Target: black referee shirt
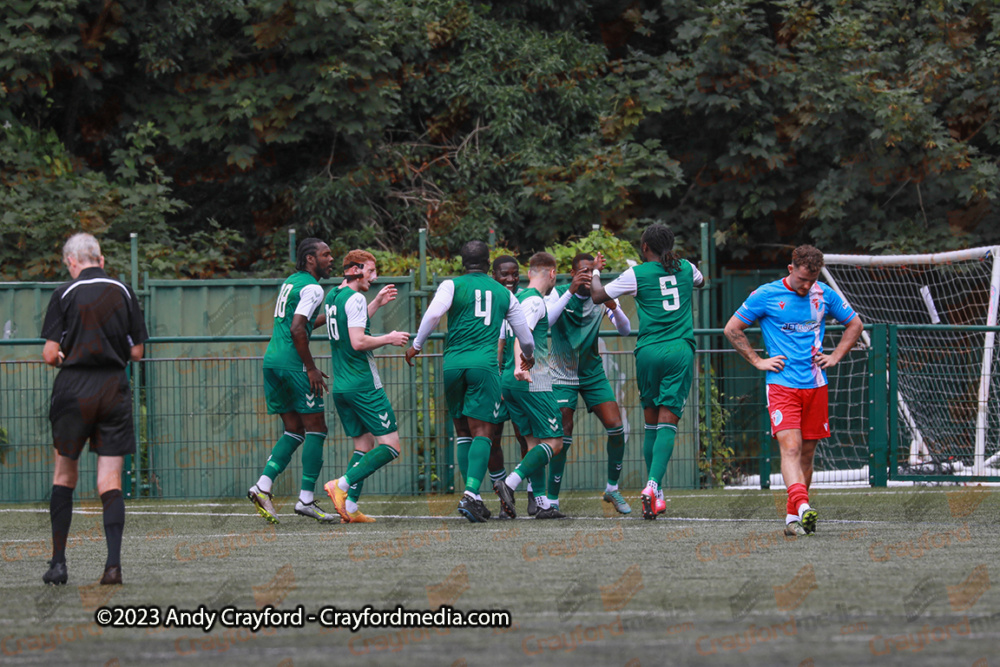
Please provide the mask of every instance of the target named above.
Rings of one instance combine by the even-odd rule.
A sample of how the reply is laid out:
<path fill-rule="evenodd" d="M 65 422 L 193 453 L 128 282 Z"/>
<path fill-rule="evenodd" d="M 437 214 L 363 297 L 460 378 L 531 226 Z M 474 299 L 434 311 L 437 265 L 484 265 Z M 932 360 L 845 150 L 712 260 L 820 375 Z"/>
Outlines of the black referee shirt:
<path fill-rule="evenodd" d="M 65 357 L 61 367 L 86 367 L 125 368 L 130 360 L 130 347 L 146 342 L 148 335 L 137 297 L 127 285 L 110 278 L 100 267 L 89 267 L 82 270 L 77 279 L 60 286 L 51 297 L 42 330 L 42 337 L 50 341 L 58 342 Z"/>

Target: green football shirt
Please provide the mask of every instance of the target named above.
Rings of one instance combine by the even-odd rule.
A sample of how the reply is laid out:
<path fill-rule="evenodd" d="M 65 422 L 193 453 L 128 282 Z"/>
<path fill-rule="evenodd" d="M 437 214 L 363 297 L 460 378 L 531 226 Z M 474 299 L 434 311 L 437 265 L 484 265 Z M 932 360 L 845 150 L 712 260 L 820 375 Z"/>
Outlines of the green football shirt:
<path fill-rule="evenodd" d="M 569 300 L 558 319 L 551 327 L 551 344 L 550 365 L 554 384 L 575 386 L 605 377 L 602 359 L 599 352 L 598 337 L 602 321 L 608 309 L 604 304 L 595 304 L 590 297 L 580 298 L 574 295 Z M 560 297 L 568 291 L 569 284 L 556 286 L 553 292 Z"/>
<path fill-rule="evenodd" d="M 376 366 L 372 350 L 361 351 L 355 350 L 351 342 L 348 328 L 364 328 L 365 335 L 370 335 L 370 321 L 367 310 L 368 304 L 364 295 L 348 286 L 334 288 L 329 292 L 324 303 L 327 333 L 330 342 L 332 363 L 331 393 L 353 393 L 383 388 Z"/>
<path fill-rule="evenodd" d="M 690 262 L 681 258 L 677 272 L 667 272 L 659 262 L 651 261 L 628 269 L 604 288 L 609 297 L 616 298 L 624 294 L 634 294 L 639 318 L 639 330 L 636 348 L 682 340 L 687 341 L 694 350 L 692 295 L 694 284 L 694 268 Z"/>
<path fill-rule="evenodd" d="M 513 358 L 514 341 L 512 333 L 505 344 L 504 365 L 501 384 L 504 388 L 535 392 L 552 391 L 552 377 L 549 365 L 549 349 L 548 340 L 549 326 L 546 306 L 540 292 L 535 288 L 528 288 L 518 292 L 516 297 L 524 310 L 525 317 L 533 335 L 535 363 L 531 371 L 531 382 L 514 380 L 515 362 Z M 506 356 L 509 347 L 511 357 Z"/>
<path fill-rule="evenodd" d="M 291 334 L 291 325 L 295 314 L 303 315 L 307 319 L 306 332 L 311 333 L 323 299 L 323 289 L 311 273 L 299 271 L 288 278 L 281 286 L 274 310 L 273 332 L 263 359 L 263 367 L 273 369 L 296 370 L 305 370 L 304 364 L 293 344 Z"/>
<path fill-rule="evenodd" d="M 496 369 L 498 343 L 503 323 L 510 307 L 511 295 L 508 289 L 485 273 L 473 272 L 452 279 L 453 291 L 452 303 L 448 311 L 448 327 L 443 362 L 443 369 L 464 369 L 473 368 Z"/>

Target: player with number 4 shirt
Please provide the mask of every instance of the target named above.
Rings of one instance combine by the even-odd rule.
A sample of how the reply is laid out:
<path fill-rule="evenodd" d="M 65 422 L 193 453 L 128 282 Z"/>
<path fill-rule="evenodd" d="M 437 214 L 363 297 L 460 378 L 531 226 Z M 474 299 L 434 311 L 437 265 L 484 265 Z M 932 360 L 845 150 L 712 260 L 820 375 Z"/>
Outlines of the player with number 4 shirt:
<path fill-rule="evenodd" d="M 510 291 L 486 273 L 489 269 L 489 247 L 481 241 L 469 241 L 462 247 L 461 254 L 465 275 L 442 282 L 425 312 L 412 345 L 405 353 L 406 362 L 411 364 L 442 317 L 448 314 L 448 328 L 443 361 L 443 377 L 449 414 L 455 423 L 456 433 L 468 432 L 472 436 L 463 497 L 458 506 L 458 512 L 473 523 L 484 522 L 490 515 L 479 494 L 480 486 L 487 472 L 492 436 L 496 423 L 500 422 L 501 397 L 500 380 L 497 370 L 497 347 L 503 321 L 509 322 L 522 347 L 521 371 L 525 373 L 534 365 L 534 343 L 519 302 Z"/>

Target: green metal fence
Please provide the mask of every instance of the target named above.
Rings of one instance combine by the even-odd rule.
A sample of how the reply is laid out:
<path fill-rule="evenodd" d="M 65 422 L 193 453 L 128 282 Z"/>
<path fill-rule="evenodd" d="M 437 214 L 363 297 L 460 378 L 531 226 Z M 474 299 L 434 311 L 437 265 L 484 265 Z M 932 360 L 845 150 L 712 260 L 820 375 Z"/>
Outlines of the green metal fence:
<path fill-rule="evenodd" d="M 280 419 L 265 414 L 260 360 L 267 340 L 265 336 L 214 338 L 153 338 L 148 342 L 146 359 L 134 365 L 138 454 L 129 464 L 130 497 L 198 498 L 238 497 L 255 481 L 281 429 Z M 709 484 L 769 486 L 773 446 L 767 428 L 761 375 L 736 357 L 718 330 L 698 330 L 696 334 L 710 345 L 698 351 L 698 369 L 667 476 L 668 488 L 694 488 Z M 434 335 L 412 369 L 397 354 L 377 355 L 381 377 L 398 416 L 403 452 L 399 460 L 366 481 L 366 492 L 394 494 L 445 493 L 462 488 L 455 469 L 451 424 L 445 412 L 441 380 L 440 334 Z M 48 393 L 56 371 L 37 361 L 7 360 L 9 349 L 30 346 L 37 356 L 42 341 L 3 341 L 0 350 L 0 390 L 4 397 L 2 427 L 7 436 L 4 462 L 0 468 L 0 501 L 44 500 L 50 487 L 51 455 L 47 417 Z M 636 491 L 645 480 L 641 449 L 644 422 L 634 377 L 633 337 L 602 336 L 606 371 L 622 410 L 628 441 L 621 486 Z M 832 392 L 834 420 L 835 439 L 825 444 L 818 462 L 821 470 L 865 466 L 868 456 L 867 405 L 850 400 L 857 379 L 849 373 L 831 372 L 831 385 L 845 390 Z M 581 405 L 575 415 L 574 441 L 564 479 L 565 489 L 602 489 L 606 470 L 605 434 L 599 421 Z M 328 403 L 325 474 L 331 477 L 343 470 L 351 451 L 350 440 L 343 435 L 332 407 Z M 293 496 L 301 473 L 296 456 L 277 484 L 278 495 Z M 502 443 L 509 467 L 520 459 L 519 449 L 508 429 Z M 198 345 L 209 349 L 200 357 L 176 355 L 176 350 Z M 319 366 L 328 369 L 329 358 L 322 353 L 322 341 L 313 342 Z M 752 382 L 757 391 L 736 395 L 725 388 Z M 870 355 L 859 349 L 853 366 L 868 369 Z M 243 351 L 240 355 L 213 353 L 213 349 Z M 80 484 L 91 484 L 85 472 Z M 702 372 L 706 360 L 710 375 Z"/>
<path fill-rule="evenodd" d="M 137 454 L 128 464 L 128 497 L 192 498 L 239 497 L 256 480 L 282 428 L 279 417 L 266 415 L 262 382 L 262 356 L 267 336 L 209 338 L 152 338 L 147 344 L 145 360 L 133 364 Z M 365 492 L 383 494 L 449 493 L 463 488 L 455 466 L 451 424 L 446 414 L 441 377 L 441 334 L 435 334 L 411 369 L 399 354 L 376 355 L 381 377 L 397 416 L 402 444 L 401 458 L 366 481 Z M 5 440 L 0 468 L 0 501 L 41 501 L 50 491 L 53 458 L 47 417 L 48 397 L 56 371 L 39 361 L 5 360 L 9 349 L 31 347 L 36 355 L 43 341 L 4 341 L 0 349 L 0 392 L 4 398 L 0 428 Z M 613 341 L 605 355 L 606 370 L 624 414 L 628 446 L 621 484 L 637 489 L 645 479 L 641 453 L 642 415 L 634 380 L 634 361 L 629 338 Z M 574 439 L 562 487 L 568 489 L 603 488 L 607 465 L 603 425 L 581 405 L 576 413 Z M 685 413 L 667 478 L 671 488 L 695 488 L 699 485 L 697 407 Z M 327 399 L 328 436 L 324 452 L 324 476 L 332 477 L 343 472 L 352 451 L 351 440 L 343 434 L 331 402 Z M 274 487 L 278 496 L 293 496 L 302 475 L 297 456 Z M 250 353 L 234 356 L 210 353 L 203 357 L 175 356 L 174 350 L 195 344 L 226 350 L 237 348 Z M 509 429 L 502 442 L 509 470 L 520 460 L 519 448 Z M 92 457 L 84 456 L 80 488 L 84 494 L 92 490 Z M 318 366 L 329 374 L 329 356 L 320 352 L 321 341 L 313 341 Z M 698 405 L 692 391 L 691 406 Z"/>
<path fill-rule="evenodd" d="M 125 488 L 130 497 L 199 498 L 240 496 L 255 481 L 281 428 L 278 417 L 265 415 L 261 363 L 271 325 L 274 296 L 281 281 L 213 281 L 209 284 L 149 280 L 141 293 L 152 338 L 147 344 L 145 360 L 132 365 L 138 454 L 128 461 Z M 976 364 L 989 346 L 985 343 L 957 345 L 948 333 L 972 329 L 984 342 L 1000 328 L 933 326 L 931 339 L 916 337 L 921 327 L 868 325 L 871 346 L 860 346 L 830 372 L 831 437 L 818 448 L 817 469 L 827 480 L 883 485 L 892 480 L 998 481 L 997 468 L 980 465 L 975 476 L 943 475 L 940 460 L 963 464 L 966 473 L 998 452 L 1000 409 L 991 409 L 1000 394 L 1000 355 L 994 355 L 991 368 Z M 762 375 L 735 354 L 719 329 L 698 328 L 695 380 L 667 476 L 670 489 L 713 485 L 769 487 L 779 470 L 776 445 L 769 435 Z M 0 501 L 40 501 L 50 493 L 53 457 L 47 413 L 52 382 L 57 372 L 39 360 L 43 341 L 36 338 L 54 283 L 16 283 L 0 288 L 4 339 L 0 339 Z M 366 494 L 449 493 L 462 488 L 455 468 L 451 421 L 446 416 L 440 377 L 442 334 L 435 334 L 411 369 L 394 348 L 379 350 L 378 367 L 398 418 L 403 449 L 401 459 L 366 482 Z M 634 336 L 622 338 L 607 329 L 601 337 L 606 369 L 626 421 L 627 450 L 621 485 L 636 491 L 644 481 L 642 414 L 635 385 Z M 565 489 L 600 489 L 606 469 L 605 435 L 600 422 L 581 405 L 577 410 L 573 444 L 563 483 Z M 413 276 L 378 279 L 372 293 L 392 281 L 400 296 L 375 314 L 373 331 L 415 330 L 418 313 L 431 294 L 417 289 Z M 914 434 L 914 409 L 941 425 L 931 448 L 937 459 L 923 468 L 906 466 Z M 352 448 L 328 402 L 324 476 L 342 473 Z M 277 483 L 277 494 L 293 496 L 301 473 L 296 457 Z M 761 276 L 749 276 L 736 283 L 714 283 L 735 304 Z M 95 458 L 81 457 L 80 491 L 93 492 Z M 936 386 L 921 402 L 904 408 L 907 387 Z M 508 470 L 520 459 L 519 449 L 508 429 L 503 441 Z M 320 367 L 329 372 L 328 348 L 318 333 L 312 346 Z M 710 299 L 704 291 L 696 312 L 696 322 L 706 322 Z M 842 328 L 829 326 L 826 347 L 832 350 Z M 623 299 L 623 306 L 638 328 L 632 299 Z M 750 329 L 750 341 L 759 347 L 759 332 Z M 990 378 L 985 399 L 975 393 Z"/>

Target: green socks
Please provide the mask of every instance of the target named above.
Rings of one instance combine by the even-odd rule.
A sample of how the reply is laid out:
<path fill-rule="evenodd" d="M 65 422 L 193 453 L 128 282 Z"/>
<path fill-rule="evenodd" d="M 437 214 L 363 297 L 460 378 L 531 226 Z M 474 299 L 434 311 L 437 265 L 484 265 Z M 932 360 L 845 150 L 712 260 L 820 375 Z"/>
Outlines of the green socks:
<path fill-rule="evenodd" d="M 487 473 L 489 459 L 491 447 L 491 440 L 486 437 L 477 437 L 472 439 L 468 454 L 468 466 L 465 478 L 466 488 L 465 490 L 473 494 L 478 494 L 483 480 Z"/>
<path fill-rule="evenodd" d="M 462 479 L 465 480 L 468 472 L 470 447 L 473 441 L 472 437 L 458 437 L 455 439 L 456 447 L 456 455 L 460 473 Z"/>
<path fill-rule="evenodd" d="M 303 442 L 304 438 L 300 435 L 286 431 L 273 447 L 272 452 L 264 468 L 262 475 L 274 480 L 287 466 L 291 459 L 292 455 L 295 451 Z"/>
<path fill-rule="evenodd" d="M 551 461 L 553 455 L 551 447 L 543 442 L 530 449 L 514 471 L 520 480 L 526 477 L 533 477 L 532 474 L 541 469 Z M 532 478 L 532 487 L 534 495 L 539 495 L 541 492 L 540 488 L 544 485 L 544 476 L 540 486 L 537 486 Z"/>
<path fill-rule="evenodd" d="M 660 423 L 657 428 L 652 460 L 652 463 L 649 470 L 649 481 L 655 481 L 659 487 L 665 474 L 668 463 L 673 452 L 677 428 L 676 424 Z"/>
<path fill-rule="evenodd" d="M 607 479 L 609 486 L 616 487 L 620 477 L 624 458 L 625 446 L 624 427 L 620 426 L 615 428 L 607 430 L 607 452 L 608 456 Z"/>
<path fill-rule="evenodd" d="M 359 499 L 362 492 L 363 484 L 363 480 L 350 486 L 347 498 L 356 503 Z M 356 466 L 364 456 L 365 452 L 354 450 L 347 466 L 347 470 L 350 470 Z"/>
<path fill-rule="evenodd" d="M 306 432 L 302 455 L 302 465 L 303 469 L 302 486 L 302 491 L 314 492 L 316 483 L 323 465 L 323 445 L 328 433 Z"/>
<path fill-rule="evenodd" d="M 550 501 L 558 503 L 558 498 L 569 449 L 572 444 L 572 437 L 563 436 L 562 441 L 563 447 L 560 452 L 552 456 L 549 466 L 548 485 L 546 494 Z"/>
<path fill-rule="evenodd" d="M 647 473 L 651 470 L 652 466 L 654 447 L 658 430 L 658 425 L 646 423 L 644 433 L 643 454 L 646 465 Z"/>
<path fill-rule="evenodd" d="M 382 467 L 390 463 L 399 456 L 398 452 L 388 445 L 380 444 L 365 454 L 356 465 L 348 470 L 344 476 L 349 486 L 352 486 L 362 481 Z"/>

